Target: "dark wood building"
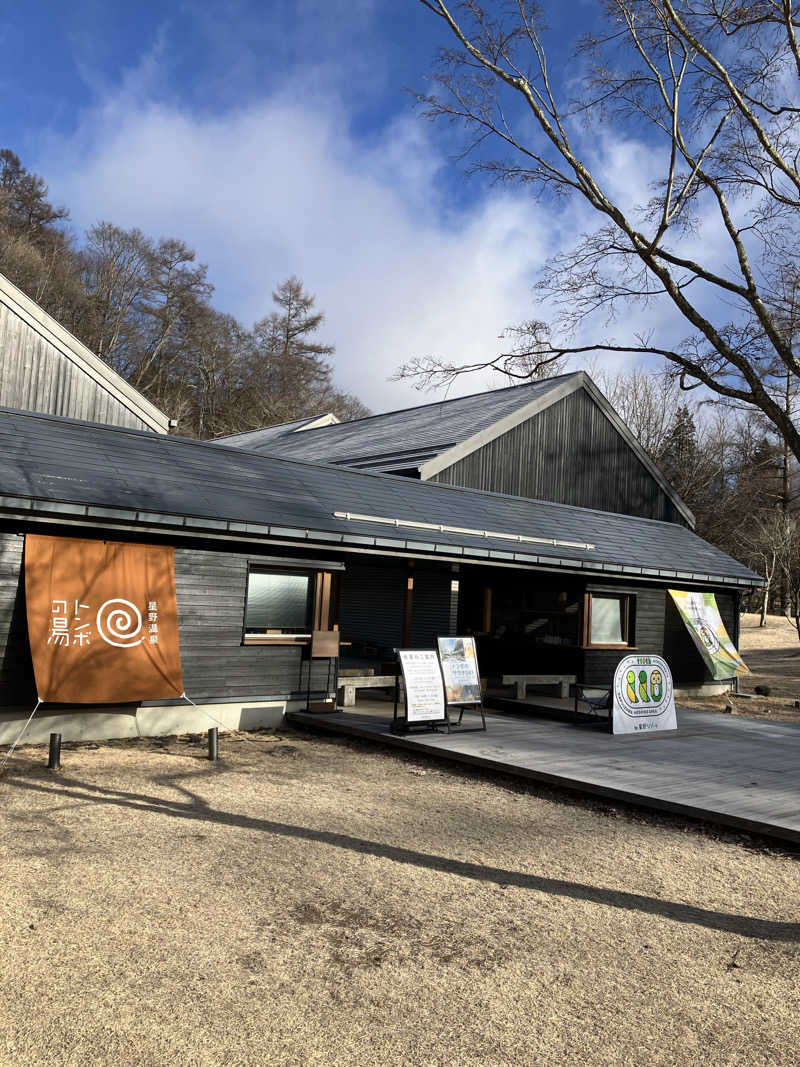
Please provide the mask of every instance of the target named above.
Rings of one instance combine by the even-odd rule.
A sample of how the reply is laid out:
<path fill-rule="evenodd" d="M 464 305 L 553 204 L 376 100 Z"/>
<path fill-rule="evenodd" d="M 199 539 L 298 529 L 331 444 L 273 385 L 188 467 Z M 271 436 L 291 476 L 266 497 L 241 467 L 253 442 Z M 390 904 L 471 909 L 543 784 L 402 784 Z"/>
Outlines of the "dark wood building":
<path fill-rule="evenodd" d="M 350 663 L 379 666 L 397 646 L 430 648 L 437 633 L 474 633 L 484 676 L 557 671 L 589 684 L 607 682 L 616 663 L 632 649 L 667 655 L 678 686 L 702 684 L 709 677 L 672 604 L 668 587 L 712 591 L 735 640 L 738 596 L 760 582 L 759 576 L 695 535 L 686 525 L 246 452 L 230 446 L 0 409 L 0 744 L 12 739 L 36 699 L 27 629 L 23 569 L 26 533 L 174 545 L 184 687 L 198 710 L 176 701 L 100 707 L 45 707 L 38 712 L 32 740 L 58 728 L 66 737 L 128 736 L 208 728 L 208 714 L 232 727 L 269 723 L 304 703 L 308 690 L 321 696 L 330 685 L 329 664 L 308 659 L 310 631 L 339 629 Z M 603 617 L 605 629 L 595 631 L 589 620 Z"/>
<path fill-rule="evenodd" d="M 323 427 L 269 427 L 222 439 L 222 443 L 261 454 L 329 463 L 476 489 L 636 516 L 694 525 L 694 516 L 585 372 L 577 373 Z"/>

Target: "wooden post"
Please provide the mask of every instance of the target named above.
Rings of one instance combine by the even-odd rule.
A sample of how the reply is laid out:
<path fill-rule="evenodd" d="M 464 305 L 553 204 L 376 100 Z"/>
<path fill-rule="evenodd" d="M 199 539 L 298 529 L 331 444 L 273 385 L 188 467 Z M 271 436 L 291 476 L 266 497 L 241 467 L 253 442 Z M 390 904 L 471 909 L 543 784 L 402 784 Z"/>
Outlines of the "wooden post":
<path fill-rule="evenodd" d="M 491 633 L 492 627 L 492 588 L 488 586 L 484 588 L 483 610 L 482 631 L 487 634 Z"/>
<path fill-rule="evenodd" d="M 414 574 L 409 574 L 407 580 L 404 602 L 404 613 L 402 643 L 402 648 L 409 648 L 411 644 L 413 610 Z"/>

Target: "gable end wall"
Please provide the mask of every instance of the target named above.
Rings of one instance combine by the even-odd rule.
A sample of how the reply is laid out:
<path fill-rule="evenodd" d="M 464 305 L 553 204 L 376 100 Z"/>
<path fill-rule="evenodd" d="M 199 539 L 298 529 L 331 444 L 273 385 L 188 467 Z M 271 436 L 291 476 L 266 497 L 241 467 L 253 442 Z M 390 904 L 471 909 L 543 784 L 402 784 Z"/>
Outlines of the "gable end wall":
<path fill-rule="evenodd" d="M 582 390 L 578 390 L 435 475 L 429 480 L 465 487 L 686 524 L 684 517 L 591 398 Z"/>
<path fill-rule="evenodd" d="M 151 426 L 128 408 L 0 300 L 0 406 L 61 416 L 141 430 L 153 430 Z"/>

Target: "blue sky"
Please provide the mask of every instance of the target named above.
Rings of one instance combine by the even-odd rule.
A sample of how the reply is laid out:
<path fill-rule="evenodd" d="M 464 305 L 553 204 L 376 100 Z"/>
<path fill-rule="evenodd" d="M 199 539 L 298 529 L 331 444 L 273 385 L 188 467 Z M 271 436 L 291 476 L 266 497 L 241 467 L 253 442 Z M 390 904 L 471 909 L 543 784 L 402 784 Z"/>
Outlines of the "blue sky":
<path fill-rule="evenodd" d="M 543 262 L 588 225 L 583 209 L 568 202 L 537 202 L 519 188 L 493 188 L 454 159 L 459 142 L 453 129 L 421 120 L 405 87 L 423 89 L 438 47 L 449 42 L 444 27 L 415 0 L 314 0 L 118 4 L 90 0 L 10 6 L 0 36 L 3 59 L 0 80 L 6 105 L 2 142 L 48 180 L 53 198 L 68 205 L 77 234 L 99 219 L 187 241 L 208 265 L 217 305 L 249 323 L 270 310 L 270 291 L 292 272 L 300 276 L 327 315 L 323 339 L 336 344 L 337 381 L 378 411 L 424 401 L 408 384 L 387 381 L 398 364 L 414 356 L 433 355 L 470 362 L 497 353 L 502 328 L 538 314 L 531 287 Z M 649 164 L 638 146 L 606 133 L 592 140 L 596 161 L 619 187 L 642 188 Z M 553 69 L 570 73 L 571 37 L 597 5 L 549 3 Z M 490 383 L 485 374 L 460 381 L 454 392 L 475 392 Z"/>

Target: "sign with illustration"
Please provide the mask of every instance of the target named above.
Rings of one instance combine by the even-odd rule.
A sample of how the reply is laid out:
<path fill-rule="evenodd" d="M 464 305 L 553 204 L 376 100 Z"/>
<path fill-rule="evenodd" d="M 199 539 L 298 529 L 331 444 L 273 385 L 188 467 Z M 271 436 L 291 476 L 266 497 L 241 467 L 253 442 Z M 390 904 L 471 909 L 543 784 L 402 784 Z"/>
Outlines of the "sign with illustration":
<path fill-rule="evenodd" d="M 428 722 L 445 720 L 445 699 L 442 675 L 437 654 L 435 650 L 400 650 L 398 653 L 403 675 L 405 691 L 406 716 L 407 722 Z"/>
<path fill-rule="evenodd" d="M 615 672 L 613 684 L 613 733 L 637 733 L 641 731 L 668 730 L 677 729 L 672 678 L 668 665 L 663 658 L 653 655 L 629 655 L 620 662 Z"/>
<path fill-rule="evenodd" d="M 82 704 L 117 703 L 182 696 L 183 692 L 174 573 L 174 550 L 170 547 L 27 534 L 25 545 L 25 581 L 28 629 L 38 695 L 41 701 Z"/>
<path fill-rule="evenodd" d="M 722 680 L 750 673 L 726 631 L 713 593 L 669 589 L 669 592 L 694 642 L 704 659 L 713 678 Z"/>
<path fill-rule="evenodd" d="M 475 643 L 473 637 L 437 637 L 439 655 L 448 704 L 481 704 L 482 697 Z"/>

